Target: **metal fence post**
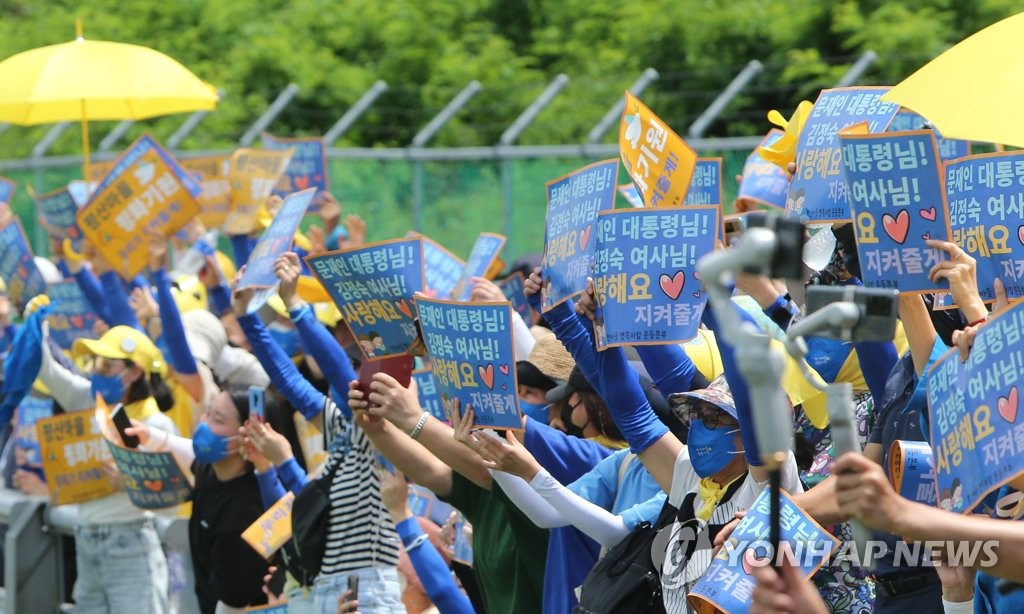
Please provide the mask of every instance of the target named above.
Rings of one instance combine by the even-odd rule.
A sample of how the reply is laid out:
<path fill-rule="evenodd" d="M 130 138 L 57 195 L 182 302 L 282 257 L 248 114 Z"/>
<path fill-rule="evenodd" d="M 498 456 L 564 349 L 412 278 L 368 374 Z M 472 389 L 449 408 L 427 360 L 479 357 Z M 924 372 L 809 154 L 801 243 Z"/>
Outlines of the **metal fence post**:
<path fill-rule="evenodd" d="M 707 128 L 721 113 L 727 106 L 763 69 L 762 63 L 757 60 L 751 60 L 719 94 L 705 110 L 691 125 L 688 132 L 690 138 L 697 138 L 702 136 Z"/>
<path fill-rule="evenodd" d="M 205 110 L 201 110 L 192 113 L 168 139 L 166 144 L 169 149 L 177 149 L 181 142 L 185 138 L 193 131 L 209 112 Z M 225 90 L 218 90 L 218 103 L 225 98 Z"/>
<path fill-rule="evenodd" d="M 835 88 L 852 86 L 870 67 L 878 58 L 877 53 L 872 50 L 866 50 L 860 57 L 847 71 L 834 86 Z"/>
<path fill-rule="evenodd" d="M 621 117 L 625 104 L 624 98 L 620 97 L 611 107 L 599 122 L 591 130 L 588 134 L 587 141 L 588 144 L 599 144 L 605 135 L 616 121 Z M 640 96 L 643 92 L 651 83 L 659 78 L 659 73 L 653 68 L 647 68 L 628 90 L 635 96 Z"/>
<path fill-rule="evenodd" d="M 240 147 L 248 147 L 255 139 L 285 108 L 292 100 L 299 91 L 299 86 L 294 83 L 290 83 L 275 99 L 267 108 L 263 113 L 242 136 L 239 141 Z"/>
<path fill-rule="evenodd" d="M 513 242 L 514 225 L 513 220 L 513 165 L 511 160 L 505 155 L 504 148 L 512 146 L 522 133 L 568 84 L 570 80 L 566 74 L 562 73 L 555 77 L 541 93 L 516 119 L 502 134 L 499 141 L 498 154 L 500 161 L 502 184 L 504 234 L 507 238 L 507 244 L 511 246 Z"/>
<path fill-rule="evenodd" d="M 135 123 L 134 120 L 123 120 L 116 125 L 101 141 L 97 149 L 98 152 L 104 152 L 108 151 L 121 139 L 131 126 Z"/>
<path fill-rule="evenodd" d="M 428 143 L 445 124 L 483 88 L 478 80 L 473 80 L 456 95 L 452 100 L 415 135 L 407 151 L 413 162 L 412 190 L 413 194 L 414 229 L 420 232 L 423 228 L 424 172 L 424 162 L 419 155 Z"/>
<path fill-rule="evenodd" d="M 325 147 L 330 147 L 339 138 L 351 128 L 362 115 L 376 100 L 380 96 L 388 90 L 388 84 L 382 80 L 378 80 L 360 97 L 324 135 L 324 141 Z"/>

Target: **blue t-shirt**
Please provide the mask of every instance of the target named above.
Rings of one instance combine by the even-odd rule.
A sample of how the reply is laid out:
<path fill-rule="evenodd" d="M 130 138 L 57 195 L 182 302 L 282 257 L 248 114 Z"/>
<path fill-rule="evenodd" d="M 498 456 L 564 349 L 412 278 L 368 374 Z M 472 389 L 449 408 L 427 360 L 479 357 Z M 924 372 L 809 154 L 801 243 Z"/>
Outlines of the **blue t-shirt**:
<path fill-rule="evenodd" d="M 882 445 L 883 460 L 882 466 L 888 476 L 889 453 L 892 443 L 897 440 L 912 441 L 929 441 L 925 430 L 927 408 L 926 379 L 917 377 L 909 351 L 898 361 L 886 383 L 880 411 L 876 418 L 875 426 L 867 442 Z M 874 539 L 884 541 L 889 547 L 877 562 L 876 574 L 880 576 L 905 575 L 916 575 L 930 568 L 894 566 L 895 547 L 901 539 L 889 533 L 874 532 Z M 937 336 L 925 369 L 925 373 L 948 349 Z"/>
<path fill-rule="evenodd" d="M 993 614 L 1001 612 L 1024 612 L 1024 586 L 1013 584 L 979 570 L 976 577 L 975 587 L 974 610 L 976 614 Z M 989 510 L 994 518 L 1010 521 L 1022 521 L 1019 510 L 1022 493 L 1009 485 L 1004 485 L 987 498 Z M 1007 586 L 1011 589 L 1005 594 L 999 590 Z"/>
<path fill-rule="evenodd" d="M 631 529 L 645 520 L 656 520 L 665 496 L 638 458 L 631 463 L 624 477 L 621 492 L 617 494 L 619 466 L 628 450 L 615 452 L 592 441 L 570 436 L 528 417 L 523 444 L 553 477 L 582 497 L 615 513 L 621 513 L 626 526 Z M 548 614 L 561 614 L 572 611 L 578 603 L 574 589 L 582 584 L 598 559 L 601 545 L 574 527 L 567 526 L 554 529 L 550 532 L 543 592 L 543 613 Z M 660 502 L 650 502 L 659 495 Z"/>
<path fill-rule="evenodd" d="M 853 348 L 853 343 L 819 337 L 811 337 L 806 339 L 808 350 L 806 361 L 821 377 L 825 381 L 829 383 L 834 382 Z"/>

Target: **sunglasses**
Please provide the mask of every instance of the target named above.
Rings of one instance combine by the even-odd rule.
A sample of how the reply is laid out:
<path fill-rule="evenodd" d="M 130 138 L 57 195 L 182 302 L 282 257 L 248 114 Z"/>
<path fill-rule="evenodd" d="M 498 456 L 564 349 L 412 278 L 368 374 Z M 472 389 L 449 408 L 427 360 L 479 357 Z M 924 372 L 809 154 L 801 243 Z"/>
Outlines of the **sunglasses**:
<path fill-rule="evenodd" d="M 687 425 L 691 424 L 694 420 L 700 420 L 707 429 L 715 429 L 721 427 L 729 427 L 738 428 L 738 423 L 730 416 L 721 410 L 705 405 L 698 405 L 700 406 L 690 408 L 687 413 Z"/>

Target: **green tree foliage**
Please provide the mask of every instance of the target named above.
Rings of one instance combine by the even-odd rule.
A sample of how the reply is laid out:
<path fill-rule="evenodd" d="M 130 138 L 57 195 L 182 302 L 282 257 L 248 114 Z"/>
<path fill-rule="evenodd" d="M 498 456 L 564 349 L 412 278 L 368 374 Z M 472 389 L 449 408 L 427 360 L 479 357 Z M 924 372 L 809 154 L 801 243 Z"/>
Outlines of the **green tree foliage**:
<path fill-rule="evenodd" d="M 630 83 L 649 65 L 663 76 L 643 98 L 680 133 L 746 62 L 758 58 L 767 68 L 708 133 L 717 135 L 760 134 L 766 130 L 765 110 L 778 107 L 785 115 L 801 98 L 813 99 L 819 89 L 832 85 L 862 51 L 873 48 L 881 57 L 862 81 L 893 84 L 966 35 L 1019 10 L 1018 0 L 841 0 L 805 3 L 779 0 L 651 0 L 629 3 L 600 0 L 348 0 L 339 3 L 322 0 L 132 0 L 3 0 L 0 24 L 0 57 L 73 38 L 75 17 L 83 19 L 87 37 L 148 45 L 171 55 L 226 93 L 226 98 L 185 143 L 184 148 L 229 147 L 289 81 L 302 87 L 298 98 L 271 127 L 276 134 L 322 134 L 376 79 L 386 80 L 391 88 L 340 144 L 356 146 L 402 146 L 472 78 L 481 81 L 484 91 L 437 136 L 436 145 L 490 145 L 555 74 L 563 71 L 573 79 L 568 88 L 520 139 L 524 144 L 577 143 Z M 13 128 L 0 135 L 0 158 L 24 157 L 46 128 Z M 184 118 L 172 117 L 139 123 L 129 138 L 147 130 L 164 140 Z M 53 151 L 70 154 L 81 149 L 77 130 L 69 130 Z M 94 144 L 110 127 L 102 123 L 93 131 Z"/>

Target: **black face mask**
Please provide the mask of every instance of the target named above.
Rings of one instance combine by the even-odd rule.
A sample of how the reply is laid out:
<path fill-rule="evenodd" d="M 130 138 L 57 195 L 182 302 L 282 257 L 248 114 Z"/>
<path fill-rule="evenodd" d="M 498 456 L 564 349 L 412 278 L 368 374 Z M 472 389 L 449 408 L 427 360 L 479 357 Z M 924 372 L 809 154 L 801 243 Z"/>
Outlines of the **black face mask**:
<path fill-rule="evenodd" d="M 561 418 L 566 430 L 566 433 L 577 438 L 584 438 L 583 431 L 583 427 L 579 427 L 574 424 L 571 419 L 573 411 L 573 407 L 567 402 L 561 409 Z"/>

